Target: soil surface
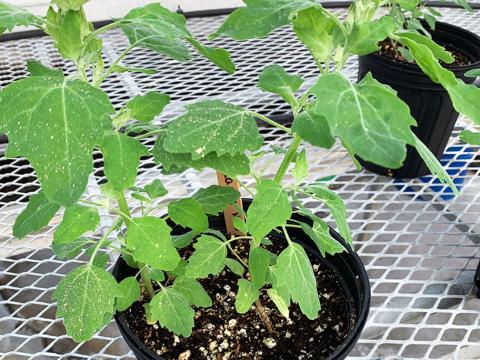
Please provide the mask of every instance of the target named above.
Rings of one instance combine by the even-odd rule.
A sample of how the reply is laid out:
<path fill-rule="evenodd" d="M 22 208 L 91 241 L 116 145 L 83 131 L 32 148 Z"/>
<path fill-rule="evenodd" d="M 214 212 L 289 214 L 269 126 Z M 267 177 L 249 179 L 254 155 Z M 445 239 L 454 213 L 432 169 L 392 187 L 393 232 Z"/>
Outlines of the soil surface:
<path fill-rule="evenodd" d="M 263 290 L 261 300 L 272 323 L 275 333 L 269 333 L 257 314 L 254 305 L 247 314 L 241 315 L 237 314 L 234 306 L 238 277 L 227 269 L 218 275 L 200 281 L 212 298 L 213 306 L 207 309 L 196 307 L 195 326 L 192 335 L 188 338 L 179 337 L 158 325 L 147 325 L 142 301 L 138 301 L 122 314 L 133 332 L 148 348 L 166 360 L 188 360 L 207 359 L 216 360 L 239 359 L 276 359 L 325 359 L 344 341 L 356 320 L 350 312 L 347 297 L 333 272 L 316 258 L 311 256 L 317 280 L 317 286 L 322 307 L 318 319 L 311 321 L 302 314 L 296 304 L 290 307 L 290 321 L 281 315 Z M 238 244 L 236 250 L 245 260 L 248 256 L 246 244 Z M 282 245 L 269 247 L 270 252 L 279 253 L 282 249 Z M 279 239 L 275 238 L 273 243 L 278 245 Z M 187 253 L 192 250 L 187 248 L 183 251 Z"/>
<path fill-rule="evenodd" d="M 379 43 L 380 49 L 378 52 L 380 55 L 388 57 L 396 61 L 406 63 L 411 63 L 405 59 L 399 51 L 398 53 L 397 47 L 402 46 L 396 42 L 389 39 L 385 39 Z M 453 57 L 456 60 L 450 64 L 446 64 L 440 61 L 446 68 L 451 67 L 464 66 L 472 64 L 473 62 L 468 56 L 452 47 L 451 45 L 445 44 L 441 44 Z"/>

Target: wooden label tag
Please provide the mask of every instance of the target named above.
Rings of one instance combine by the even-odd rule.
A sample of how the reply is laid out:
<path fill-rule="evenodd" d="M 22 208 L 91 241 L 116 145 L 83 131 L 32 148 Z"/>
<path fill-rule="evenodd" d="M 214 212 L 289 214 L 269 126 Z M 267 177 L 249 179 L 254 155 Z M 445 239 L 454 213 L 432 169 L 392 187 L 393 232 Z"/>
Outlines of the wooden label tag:
<path fill-rule="evenodd" d="M 228 205 L 224 212 L 224 216 L 227 230 L 227 233 L 231 235 L 231 234 L 239 236 L 246 235 L 235 229 L 234 223 L 233 222 L 233 218 L 236 217 L 240 218 L 243 222 L 244 216 L 240 213 L 239 213 L 235 207 L 231 205 Z M 217 171 L 217 181 L 220 186 L 228 186 L 237 190 L 240 191 L 240 186 L 238 182 L 233 179 L 222 173 Z M 242 198 L 241 200 L 241 196 L 236 202 L 238 206 L 243 209 Z"/>

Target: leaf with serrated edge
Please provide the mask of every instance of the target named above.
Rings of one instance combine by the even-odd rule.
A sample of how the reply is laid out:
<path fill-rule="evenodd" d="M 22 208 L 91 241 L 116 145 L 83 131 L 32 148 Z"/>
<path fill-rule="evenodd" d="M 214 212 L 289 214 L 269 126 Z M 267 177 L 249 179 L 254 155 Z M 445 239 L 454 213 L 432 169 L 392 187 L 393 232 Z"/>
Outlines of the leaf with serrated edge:
<path fill-rule="evenodd" d="M 181 335 L 187 337 L 191 334 L 194 323 L 194 317 L 195 313 L 184 296 L 173 288 L 163 288 L 160 292 L 155 295 L 151 301 L 149 306 L 152 320 L 158 320 L 161 326 L 164 327 L 178 335 Z"/>
<path fill-rule="evenodd" d="M 312 240 L 316 245 L 319 250 L 324 258 L 326 254 L 333 255 L 345 251 L 344 247 L 330 235 L 328 225 L 324 222 L 319 219 L 316 219 L 313 225 L 313 227 L 305 223 L 300 224 L 302 229 Z"/>
<path fill-rule="evenodd" d="M 261 145 L 263 141 L 253 116 L 250 112 L 239 106 L 226 103 L 220 100 L 206 100 L 186 106 L 187 112 L 169 123 L 164 142 L 165 150 L 172 153 L 191 153 L 193 159 L 199 159 L 214 151 L 217 156 L 242 154 L 246 150 L 257 150 Z"/>
<path fill-rule="evenodd" d="M 59 259 L 63 260 L 67 259 L 71 259 L 77 256 L 81 251 L 83 249 L 89 245 L 95 242 L 87 238 L 81 237 L 67 243 L 57 243 L 53 242 L 51 246 L 53 252 Z"/>
<path fill-rule="evenodd" d="M 227 254 L 226 244 L 222 241 L 210 235 L 201 235 L 193 246 L 195 250 L 189 259 L 185 275 L 191 278 L 205 278 L 211 274 L 216 275 L 222 271 L 224 267 Z"/>
<path fill-rule="evenodd" d="M 43 23 L 42 19 L 21 8 L 18 7 L 11 4 L 0 1 L 0 28 L 10 31 L 16 26 L 27 26 L 34 25 L 38 26 Z"/>
<path fill-rule="evenodd" d="M 377 51 L 379 47 L 378 43 L 388 37 L 395 29 L 395 22 L 393 18 L 389 16 L 384 16 L 379 19 L 372 21 L 358 23 L 353 25 L 352 31 L 348 43 L 348 50 L 352 53 L 358 55 L 365 55 Z"/>
<path fill-rule="evenodd" d="M 106 316 L 110 318 L 114 311 L 114 300 L 118 293 L 117 289 L 118 285 L 113 276 L 105 270 L 96 266 L 84 265 L 75 269 L 60 281 L 52 296 L 53 299 L 57 301 L 57 317 L 63 317 L 66 330 L 68 335 L 72 337 L 77 343 L 91 339 L 95 332 L 101 329 L 105 324 Z"/>
<path fill-rule="evenodd" d="M 190 304 L 198 307 L 202 307 L 206 308 L 212 306 L 212 301 L 210 297 L 203 287 L 199 282 L 194 279 L 189 278 L 185 277 L 180 277 L 174 280 L 173 288 L 180 293 L 187 299 Z"/>
<path fill-rule="evenodd" d="M 250 249 L 249 254 L 249 258 L 248 263 L 252 282 L 256 287 L 260 289 L 264 285 L 266 277 L 270 263 L 270 256 L 268 251 L 262 248 L 253 245 Z"/>
<path fill-rule="evenodd" d="M 59 77 L 63 78 L 64 76 L 63 71 L 60 69 L 53 69 L 48 67 L 44 65 L 40 62 L 35 60 L 28 60 L 27 63 L 27 68 L 31 75 L 32 76 L 50 76 Z"/>
<path fill-rule="evenodd" d="M 304 111 L 294 119 L 292 126 L 292 131 L 296 133 L 304 140 L 313 145 L 328 149 L 332 147 L 335 141 L 331 133 L 326 119 L 322 116 L 317 115 L 311 111 Z"/>
<path fill-rule="evenodd" d="M 187 228 L 191 228 L 195 232 L 199 233 L 208 228 L 208 218 L 203 209 L 201 204 L 194 199 L 190 198 L 185 198 L 169 203 L 168 208 L 168 213 L 170 217 L 175 223 Z"/>
<path fill-rule="evenodd" d="M 252 283 L 247 280 L 243 279 L 238 279 L 238 290 L 235 301 L 235 308 L 238 313 L 241 314 L 248 312 L 255 301 L 258 300 L 260 293 L 256 286 Z"/>
<path fill-rule="evenodd" d="M 122 191 L 134 185 L 136 179 L 141 157 L 148 154 L 148 149 L 136 139 L 113 131 L 108 131 L 104 136 L 99 145 L 104 158 L 104 169 L 107 179 L 115 191 Z"/>
<path fill-rule="evenodd" d="M 288 247 L 280 253 L 277 262 L 277 270 L 276 274 L 279 287 L 285 287 L 290 294 L 292 301 L 299 304 L 301 311 L 311 320 L 316 319 L 320 308 L 320 304 L 316 281 L 309 258 L 301 245 L 294 243 L 290 243 Z"/>
<path fill-rule="evenodd" d="M 289 319 L 289 309 L 288 305 L 275 289 L 272 288 L 267 290 L 267 294 L 277 307 L 280 312 L 285 318 Z"/>
<path fill-rule="evenodd" d="M 281 185 L 271 180 L 262 180 L 257 186 L 257 192 L 250 206 L 247 211 L 247 225 L 249 232 L 255 239 L 258 244 L 262 239 L 265 236 L 277 226 L 284 225 L 291 216 L 292 210 L 288 199 L 288 195 L 284 190 Z"/>
<path fill-rule="evenodd" d="M 230 187 L 226 186 L 211 185 L 207 188 L 203 188 L 198 191 L 191 197 L 200 203 L 204 210 L 206 214 L 216 215 L 221 212 L 224 211 L 227 206 L 234 203 L 240 196 L 240 193 L 236 190 Z"/>
<path fill-rule="evenodd" d="M 188 38 L 187 41 L 189 41 L 201 55 L 208 59 L 217 66 L 221 69 L 230 74 L 234 73 L 236 69 L 235 65 L 232 61 L 230 55 L 226 50 L 219 48 L 215 48 L 206 46 L 202 44 L 194 38 Z"/>
<path fill-rule="evenodd" d="M 77 239 L 88 231 L 94 231 L 100 222 L 100 217 L 97 209 L 79 205 L 75 205 L 65 209 L 65 212 L 62 221 L 55 231 L 53 237 L 53 244 L 65 244 L 73 241 Z"/>
<path fill-rule="evenodd" d="M 292 105 L 296 102 L 295 97 L 295 92 L 299 89 L 303 82 L 303 79 L 297 75 L 291 75 L 286 72 L 285 69 L 278 65 L 274 64 L 268 66 L 263 69 L 259 76 L 259 80 L 258 85 L 260 89 L 279 95 L 288 103 Z"/>
<path fill-rule="evenodd" d="M 333 136 L 338 136 L 348 144 L 353 152 L 363 159 L 388 168 L 397 168 L 401 166 L 406 156 L 406 144 L 414 144 L 414 139 L 410 127 L 416 124 L 407 105 L 399 99 L 391 88 L 378 82 L 369 74 L 357 85 L 353 84 L 340 73 L 336 72 L 326 75 L 321 75 L 312 89 L 312 93 L 317 97 L 314 110 L 315 114 L 324 117 L 327 121 Z"/>
<path fill-rule="evenodd" d="M 167 271 L 175 269 L 181 258 L 174 247 L 170 233 L 171 229 L 163 219 L 149 216 L 132 219 L 128 227 L 126 240 L 128 247 L 132 253 L 135 260 L 138 262 L 146 263 L 154 268 Z"/>
<path fill-rule="evenodd" d="M 13 235 L 20 239 L 32 233 L 40 230 L 48 224 L 60 208 L 60 205 L 51 202 L 47 199 L 42 191 L 30 197 L 27 207 L 17 216 L 13 229 Z"/>
<path fill-rule="evenodd" d="M 133 277 L 128 277 L 124 279 L 118 284 L 118 288 L 119 296 L 117 297 L 115 306 L 117 311 L 123 311 L 127 309 L 139 298 L 140 294 L 140 286 L 135 277 L 131 276 Z"/>
<path fill-rule="evenodd" d="M 151 183 L 146 185 L 144 188 L 145 191 L 151 199 L 153 199 L 161 197 L 167 194 L 168 192 L 160 180 L 156 179 Z"/>
<path fill-rule="evenodd" d="M 134 97 L 134 98 L 127 102 L 126 106 L 131 112 L 130 114 L 132 118 L 147 123 L 151 121 L 162 112 L 165 107 L 170 101 L 170 96 L 155 91 L 151 91 L 143 95 L 138 95 Z"/>
<path fill-rule="evenodd" d="M 227 258 L 225 262 L 226 266 L 235 274 L 239 276 L 243 276 L 245 269 L 241 263 L 236 260 L 229 258 Z"/>
<path fill-rule="evenodd" d="M 0 95 L 2 110 L 0 114 L 0 130 L 8 133 L 9 143 L 6 154 L 9 157 L 23 156 L 29 160 L 36 172 L 46 197 L 51 201 L 66 206 L 73 205 L 84 191 L 93 167 L 93 150 L 95 145 L 102 136 L 104 131 L 112 128 L 110 117 L 114 110 L 106 94 L 83 81 L 63 79 L 59 77 L 34 76 L 17 81 L 4 88 Z"/>

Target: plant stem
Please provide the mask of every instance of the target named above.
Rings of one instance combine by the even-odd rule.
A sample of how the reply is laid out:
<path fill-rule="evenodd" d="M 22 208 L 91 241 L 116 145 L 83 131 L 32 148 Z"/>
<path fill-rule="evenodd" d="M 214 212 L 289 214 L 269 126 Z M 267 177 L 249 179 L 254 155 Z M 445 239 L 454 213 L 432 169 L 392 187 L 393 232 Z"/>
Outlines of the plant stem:
<path fill-rule="evenodd" d="M 98 87 L 114 70 L 114 69 L 120 62 L 128 53 L 130 51 L 136 46 L 132 45 L 131 45 L 127 47 L 111 65 L 103 75 L 96 81 L 94 85 Z"/>
<path fill-rule="evenodd" d="M 260 299 L 256 299 L 255 304 L 256 310 L 261 320 L 266 327 L 269 333 L 273 334 L 277 334 L 277 333 L 273 328 L 270 318 L 265 309 Z"/>
<path fill-rule="evenodd" d="M 288 150 L 279 167 L 274 179 L 277 183 L 281 183 L 287 171 L 290 164 L 294 157 L 299 146 L 301 142 L 301 138 L 299 135 L 295 134 L 292 142 Z"/>
<path fill-rule="evenodd" d="M 86 43 L 94 37 L 104 32 L 112 29 L 118 26 L 120 22 L 119 21 L 115 21 L 100 28 L 94 31 L 87 36 L 84 40 L 85 44 Z"/>
<path fill-rule="evenodd" d="M 128 228 L 129 222 L 130 224 L 131 215 L 124 193 L 121 193 L 118 199 L 118 203 L 120 208 L 120 212 L 124 215 L 122 216 L 124 220 L 124 221 Z"/>
<path fill-rule="evenodd" d="M 285 226 L 283 225 L 282 224 L 282 229 L 285 236 L 289 244 L 289 246 L 292 242 L 292 241 L 289 236 L 288 232 Z"/>
<path fill-rule="evenodd" d="M 123 220 L 120 217 L 104 234 L 97 244 L 91 256 L 89 263 L 92 265 L 98 251 L 111 233 L 120 226 Z"/>
<path fill-rule="evenodd" d="M 230 251 L 240 262 L 245 268 L 248 271 L 249 268 L 248 265 L 238 254 L 232 247 L 230 244 L 231 243 L 226 242 L 227 246 Z"/>
<path fill-rule="evenodd" d="M 252 112 L 252 115 L 267 123 L 284 131 L 289 134 L 291 134 L 291 130 L 288 128 L 276 122 L 261 114 L 254 112 Z"/>

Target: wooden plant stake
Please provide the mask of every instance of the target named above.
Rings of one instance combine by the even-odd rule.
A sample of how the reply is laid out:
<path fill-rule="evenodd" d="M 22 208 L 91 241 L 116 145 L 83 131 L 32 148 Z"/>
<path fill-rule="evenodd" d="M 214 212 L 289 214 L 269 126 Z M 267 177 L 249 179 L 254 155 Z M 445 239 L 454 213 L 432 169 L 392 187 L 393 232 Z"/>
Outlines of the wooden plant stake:
<path fill-rule="evenodd" d="M 240 213 L 237 210 L 233 205 L 228 205 L 224 212 L 224 217 L 228 235 L 235 235 L 240 236 L 245 235 L 236 229 L 233 222 L 233 218 L 236 217 L 241 218 L 239 219 L 244 220 L 244 216 Z M 240 190 L 239 182 L 233 179 L 222 173 L 217 171 L 217 181 L 220 186 L 228 186 L 238 191 Z M 242 200 L 240 196 L 236 203 L 239 207 L 243 209 Z"/>

